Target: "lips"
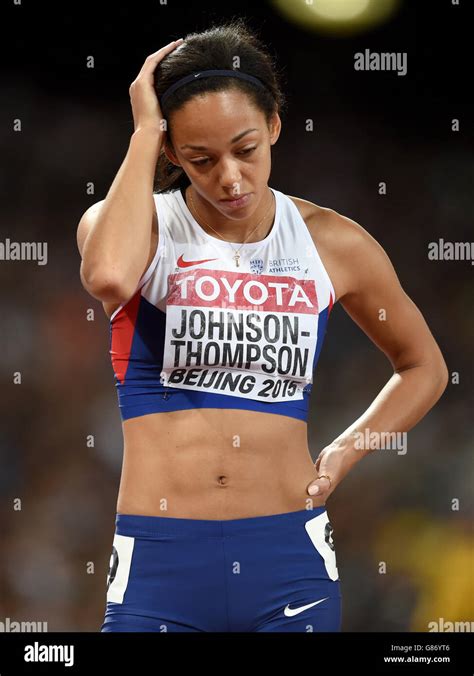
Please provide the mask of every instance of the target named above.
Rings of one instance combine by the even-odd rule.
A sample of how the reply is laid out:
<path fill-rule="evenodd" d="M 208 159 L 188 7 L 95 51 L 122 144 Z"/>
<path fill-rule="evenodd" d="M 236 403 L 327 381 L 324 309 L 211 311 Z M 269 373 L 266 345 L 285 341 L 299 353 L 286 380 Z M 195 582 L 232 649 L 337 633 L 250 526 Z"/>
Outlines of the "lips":
<path fill-rule="evenodd" d="M 247 207 L 251 200 L 252 193 L 246 193 L 242 195 L 235 199 L 220 200 L 220 202 L 223 206 L 224 209 L 233 211 L 234 210 L 239 210 L 243 208 Z"/>
<path fill-rule="evenodd" d="M 225 202 L 232 202 L 237 201 L 250 194 L 251 193 L 243 193 L 245 194 L 240 194 L 238 197 L 234 198 L 222 199 L 218 201 Z"/>

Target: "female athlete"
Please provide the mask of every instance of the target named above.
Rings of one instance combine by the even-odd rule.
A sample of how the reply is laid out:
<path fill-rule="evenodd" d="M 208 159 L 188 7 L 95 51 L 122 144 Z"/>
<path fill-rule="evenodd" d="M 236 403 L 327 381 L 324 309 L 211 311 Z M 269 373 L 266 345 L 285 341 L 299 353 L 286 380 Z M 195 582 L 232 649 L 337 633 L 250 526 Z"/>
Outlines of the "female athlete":
<path fill-rule="evenodd" d="M 93 297 L 101 301 L 110 320 L 110 350 L 124 433 L 124 454 L 107 588 L 106 611 L 101 631 L 284 632 L 339 631 L 341 627 L 340 582 L 326 501 L 348 472 L 373 449 L 360 442 L 368 430 L 371 435 L 410 430 L 438 400 L 447 385 L 447 367 L 421 312 L 404 292 L 384 250 L 364 228 L 336 211 L 270 188 L 271 148 L 279 138 L 284 100 L 273 61 L 265 47 L 241 19 L 172 42 L 148 57 L 130 89 L 134 126 L 127 154 L 105 198 L 87 209 L 78 226 L 82 284 Z M 308 447 L 306 422 L 313 375 L 332 308 L 337 301 L 390 360 L 394 373 L 368 409 L 312 460 Z"/>

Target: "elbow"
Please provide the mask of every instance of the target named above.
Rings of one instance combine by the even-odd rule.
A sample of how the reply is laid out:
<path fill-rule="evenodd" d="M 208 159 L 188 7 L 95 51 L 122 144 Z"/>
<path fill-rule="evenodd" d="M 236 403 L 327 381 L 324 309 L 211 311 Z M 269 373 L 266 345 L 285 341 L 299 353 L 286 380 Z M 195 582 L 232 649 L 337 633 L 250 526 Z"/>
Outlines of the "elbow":
<path fill-rule="evenodd" d="M 437 401 L 442 395 L 446 389 L 449 382 L 449 370 L 441 354 L 438 359 L 431 365 L 431 378 L 433 385 L 434 396 L 435 396 Z"/>
<path fill-rule="evenodd" d="M 114 275 L 87 269 L 81 264 L 80 273 L 81 283 L 87 292 L 101 302 L 117 303 L 124 304 L 129 300 L 131 294 L 124 287 L 122 281 L 118 280 Z"/>
<path fill-rule="evenodd" d="M 450 374 L 445 360 L 443 355 L 441 351 L 438 346 L 437 353 L 434 359 L 434 363 L 436 364 L 435 371 L 438 383 L 439 383 L 440 395 L 444 392 L 449 382 Z"/>
<path fill-rule="evenodd" d="M 449 370 L 443 358 L 443 360 L 438 372 L 438 376 L 440 384 L 440 397 L 448 386 L 449 380 Z"/>
<path fill-rule="evenodd" d="M 421 362 L 402 366 L 394 369 L 394 372 L 398 374 L 415 369 L 419 369 L 418 373 L 427 387 L 429 388 L 435 401 L 441 397 L 448 385 L 450 376 L 448 368 L 444 359 L 439 349 L 434 355 Z"/>

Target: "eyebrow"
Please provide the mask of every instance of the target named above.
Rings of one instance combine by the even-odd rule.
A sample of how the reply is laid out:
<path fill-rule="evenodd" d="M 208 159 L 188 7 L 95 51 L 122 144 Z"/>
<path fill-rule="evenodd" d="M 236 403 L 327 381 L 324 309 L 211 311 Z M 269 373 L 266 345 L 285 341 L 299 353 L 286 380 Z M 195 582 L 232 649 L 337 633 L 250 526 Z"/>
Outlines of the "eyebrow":
<path fill-rule="evenodd" d="M 245 135 L 251 132 L 252 131 L 260 131 L 256 128 L 250 128 L 246 130 L 238 134 L 238 135 L 231 139 L 231 144 L 236 142 L 242 138 Z M 182 146 L 181 145 L 180 149 L 190 148 L 196 150 L 200 150 L 204 151 L 207 150 L 207 146 L 197 145 L 186 144 Z"/>

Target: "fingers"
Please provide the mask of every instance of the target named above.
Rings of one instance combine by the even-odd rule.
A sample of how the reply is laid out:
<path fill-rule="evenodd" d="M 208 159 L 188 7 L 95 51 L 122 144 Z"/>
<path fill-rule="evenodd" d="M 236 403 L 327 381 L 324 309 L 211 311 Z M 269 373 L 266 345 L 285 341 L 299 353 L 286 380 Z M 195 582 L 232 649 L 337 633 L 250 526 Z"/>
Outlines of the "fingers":
<path fill-rule="evenodd" d="M 147 56 L 143 65 L 138 75 L 128 88 L 132 106 L 135 129 L 148 124 L 155 126 L 162 121 L 162 114 L 154 87 L 154 71 L 160 61 L 176 48 L 183 44 L 185 39 L 181 38 L 170 43 L 156 52 Z"/>
<path fill-rule="evenodd" d="M 314 495 L 323 496 L 328 493 L 331 488 L 332 482 L 329 476 L 322 475 L 312 482 L 308 487 L 307 491 L 309 495 Z"/>
<path fill-rule="evenodd" d="M 166 55 L 172 51 L 177 47 L 182 44 L 185 39 L 181 38 L 180 39 L 172 42 L 165 46 L 161 48 L 157 51 L 147 56 L 143 65 L 138 75 L 138 77 L 148 74 L 149 71 L 153 72 L 156 66 Z"/>
<path fill-rule="evenodd" d="M 167 45 L 161 48 L 147 57 L 147 59 L 152 59 L 169 52 L 176 48 L 180 44 L 185 40 L 182 38 L 179 39 L 171 42 Z"/>

